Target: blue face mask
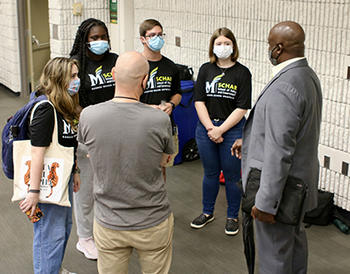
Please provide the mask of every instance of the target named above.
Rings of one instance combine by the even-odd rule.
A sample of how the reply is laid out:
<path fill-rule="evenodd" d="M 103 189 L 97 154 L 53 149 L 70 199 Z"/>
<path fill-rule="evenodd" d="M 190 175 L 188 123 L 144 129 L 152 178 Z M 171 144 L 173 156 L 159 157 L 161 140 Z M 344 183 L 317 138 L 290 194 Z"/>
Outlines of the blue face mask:
<path fill-rule="evenodd" d="M 149 48 L 153 51 L 160 51 L 164 44 L 164 40 L 163 38 L 159 36 L 156 36 L 148 40 L 148 44 Z"/>
<path fill-rule="evenodd" d="M 68 93 L 72 96 L 78 93 L 80 85 L 80 80 L 79 78 L 71 81 L 69 86 L 68 89 Z"/>
<path fill-rule="evenodd" d="M 109 48 L 109 44 L 108 41 L 104 40 L 97 40 L 99 41 L 94 41 L 87 43 L 91 46 L 88 47 L 91 52 L 97 55 L 101 55 L 105 53 Z"/>

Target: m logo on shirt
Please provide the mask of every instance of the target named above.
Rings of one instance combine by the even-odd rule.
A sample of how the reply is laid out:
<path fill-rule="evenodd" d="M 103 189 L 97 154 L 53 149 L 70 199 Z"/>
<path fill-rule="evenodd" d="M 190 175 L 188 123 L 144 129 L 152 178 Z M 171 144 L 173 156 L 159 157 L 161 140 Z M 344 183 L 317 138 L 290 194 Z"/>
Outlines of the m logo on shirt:
<path fill-rule="evenodd" d="M 75 133 L 75 132 L 72 127 L 70 123 L 68 123 L 64 120 L 62 120 L 63 122 L 63 135 L 74 135 Z"/>
<path fill-rule="evenodd" d="M 111 72 L 103 73 L 102 72 L 102 65 L 95 69 L 95 75 L 92 74 L 88 74 L 90 79 L 91 84 L 91 88 L 94 89 L 94 87 L 99 86 L 103 86 L 104 84 L 114 82 Z"/>
<path fill-rule="evenodd" d="M 157 67 L 153 69 L 150 73 L 149 79 L 147 83 L 146 89 L 154 89 L 156 86 L 156 81 L 155 77 L 156 77 L 158 71 L 158 67 Z"/>
<path fill-rule="evenodd" d="M 224 75 L 224 73 L 221 74 L 216 76 L 215 76 L 211 83 L 208 80 L 206 83 L 206 93 L 208 94 L 212 93 L 216 93 L 217 92 L 216 85 L 222 78 Z"/>
<path fill-rule="evenodd" d="M 212 81 L 211 82 L 207 81 L 206 84 L 205 91 L 206 89 L 206 95 L 210 97 L 223 98 L 225 98 L 234 100 L 236 96 L 238 88 L 236 84 L 232 83 L 220 82 L 224 75 L 224 73 L 223 73 L 214 77 Z"/>
<path fill-rule="evenodd" d="M 157 75 L 162 73 L 158 73 L 159 69 L 160 68 L 156 67 L 150 73 L 146 88 L 144 92 L 144 94 L 151 93 L 163 92 L 167 92 L 171 89 L 172 81 L 172 76 L 166 75 Z"/>

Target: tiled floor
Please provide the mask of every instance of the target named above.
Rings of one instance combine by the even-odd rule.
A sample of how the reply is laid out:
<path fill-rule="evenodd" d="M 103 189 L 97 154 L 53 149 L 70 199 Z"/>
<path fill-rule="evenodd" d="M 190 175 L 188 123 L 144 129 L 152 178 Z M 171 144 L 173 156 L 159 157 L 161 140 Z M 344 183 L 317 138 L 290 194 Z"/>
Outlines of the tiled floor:
<path fill-rule="evenodd" d="M 228 237 L 224 233 L 226 206 L 224 187 L 221 187 L 217 202 L 215 215 L 216 220 L 201 230 L 192 230 L 188 224 L 201 212 L 201 190 L 202 168 L 199 160 L 191 163 L 186 163 L 167 169 L 167 187 L 171 204 L 175 217 L 174 251 L 172 267 L 170 273 L 179 274 L 208 274 L 247 273 L 245 263 L 242 246 L 242 237 L 241 233 L 234 237 Z M 12 184 L 0 171 L 0 207 L 2 218 L 0 225 L 0 274 L 28 274 L 33 273 L 32 266 L 32 226 L 20 211 L 16 203 L 11 203 Z M 335 226 L 331 225 L 326 227 L 313 226 L 307 230 L 309 242 L 309 274 L 341 274 L 350 273 L 350 235 L 345 235 L 338 231 Z M 75 248 L 77 238 L 74 226 L 69 241 L 63 265 L 69 270 L 82 274 L 97 274 L 96 262 L 87 260 Z M 0 86 L 0 128 L 2 129 L 6 119 L 25 103 L 26 99 L 22 97 L 17 97 Z M 130 261 L 130 274 L 141 273 L 137 258 L 134 254 Z"/>

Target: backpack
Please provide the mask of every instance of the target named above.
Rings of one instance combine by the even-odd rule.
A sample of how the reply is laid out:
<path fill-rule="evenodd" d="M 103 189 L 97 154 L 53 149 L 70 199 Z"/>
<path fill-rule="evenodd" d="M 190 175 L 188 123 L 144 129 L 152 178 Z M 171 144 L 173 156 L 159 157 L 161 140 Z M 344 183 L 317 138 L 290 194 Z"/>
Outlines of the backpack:
<path fill-rule="evenodd" d="M 303 222 L 307 224 L 309 226 L 313 224 L 316 225 L 320 225 L 325 226 L 330 224 L 333 218 L 334 214 L 334 195 L 333 193 L 325 192 L 327 191 L 318 190 L 318 204 L 316 208 L 310 211 L 305 214 Z"/>
<path fill-rule="evenodd" d="M 339 230 L 345 234 L 350 234 L 350 212 L 343 209 L 337 206 L 335 206 L 333 223 Z"/>
<path fill-rule="evenodd" d="M 184 145 L 182 153 L 182 160 L 185 161 L 192 161 L 196 160 L 200 158 L 197 145 L 195 139 L 192 138 Z"/>
<path fill-rule="evenodd" d="M 9 118 L 3 129 L 2 134 L 2 168 L 4 173 L 9 179 L 13 179 L 14 174 L 13 163 L 13 141 L 21 140 L 25 140 L 29 139 L 28 134 L 28 118 L 34 105 L 38 102 L 43 100 L 47 100 L 47 97 L 44 95 L 40 95 L 39 97 L 35 97 L 32 92 L 29 102 L 15 113 L 12 117 Z"/>
<path fill-rule="evenodd" d="M 179 72 L 180 81 L 181 80 L 192 80 L 193 76 L 193 72 L 194 73 L 192 68 L 185 65 L 177 64 L 176 65 Z"/>

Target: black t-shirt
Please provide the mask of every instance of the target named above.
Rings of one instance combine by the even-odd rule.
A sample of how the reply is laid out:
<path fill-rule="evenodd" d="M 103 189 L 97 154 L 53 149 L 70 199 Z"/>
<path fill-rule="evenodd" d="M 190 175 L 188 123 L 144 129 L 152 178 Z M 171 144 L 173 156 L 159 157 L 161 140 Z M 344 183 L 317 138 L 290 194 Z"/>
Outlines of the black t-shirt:
<path fill-rule="evenodd" d="M 52 141 L 52 138 L 54 126 L 54 112 L 53 107 L 50 103 L 46 102 L 40 104 L 36 109 L 34 113 L 33 119 L 29 127 L 29 134 L 32 146 L 48 147 Z M 60 145 L 67 147 L 74 147 L 75 151 L 76 151 L 78 144 L 77 139 L 77 132 L 73 130 L 72 126 L 64 119 L 62 114 L 56 111 L 57 115 L 58 125 L 58 141 Z M 27 118 L 30 119 L 30 116 Z"/>
<path fill-rule="evenodd" d="M 232 67 L 225 69 L 220 68 L 214 63 L 209 63 L 209 62 L 202 65 L 199 71 L 195 88 L 194 101 L 204 101 L 211 119 L 217 119 L 226 120 L 229 115 L 237 108 L 247 109 L 251 108 L 251 74 L 248 68 L 238 62 Z"/>
<path fill-rule="evenodd" d="M 181 94 L 179 72 L 174 62 L 163 55 L 160 61 L 148 61 L 150 66 L 149 78 L 147 84 L 147 86 L 143 94 L 140 99 L 141 102 L 148 104 L 154 104 L 159 105 L 163 99 L 167 102 L 169 102 L 172 96 L 176 94 Z"/>
<path fill-rule="evenodd" d="M 114 53 L 109 52 L 104 55 L 103 60 L 97 61 L 92 60 L 86 56 L 85 79 L 84 83 L 83 88 L 79 90 L 79 97 L 80 103 L 83 108 L 87 106 L 103 102 L 111 99 L 114 97 L 115 89 L 115 83 L 113 79 L 111 70 L 115 65 L 118 55 Z M 77 56 L 73 56 L 72 59 L 78 59 Z M 80 74 L 83 71 L 79 71 L 79 77 L 82 78 Z M 86 100 L 82 99 L 82 95 Z"/>

